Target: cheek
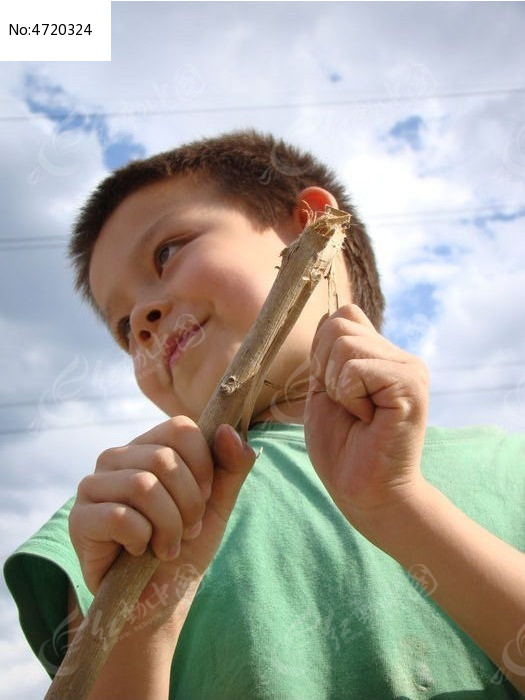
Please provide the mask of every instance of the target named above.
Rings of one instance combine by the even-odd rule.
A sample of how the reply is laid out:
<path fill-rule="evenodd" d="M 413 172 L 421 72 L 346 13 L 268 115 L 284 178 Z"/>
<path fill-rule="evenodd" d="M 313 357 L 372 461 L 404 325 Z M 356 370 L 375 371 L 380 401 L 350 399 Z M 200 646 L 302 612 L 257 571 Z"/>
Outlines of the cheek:
<path fill-rule="evenodd" d="M 229 319 L 232 324 L 238 327 L 250 327 L 258 314 L 266 298 L 276 276 L 278 270 L 271 270 L 274 274 L 268 274 L 263 266 L 254 264 L 251 259 L 235 260 L 230 256 L 218 255 L 213 258 L 201 259 L 192 277 L 194 281 L 192 287 L 189 278 L 186 289 L 189 294 L 191 288 L 197 297 L 211 302 L 218 316 L 224 319 Z"/>
<path fill-rule="evenodd" d="M 250 272 L 236 269 L 231 271 L 225 276 L 223 272 L 217 275 L 215 288 L 221 290 L 218 296 L 222 299 L 225 306 L 227 305 L 232 311 L 244 315 L 248 312 L 252 314 L 258 312 L 266 299 L 271 287 L 273 280 L 267 280 L 257 273 L 250 274 Z"/>
<path fill-rule="evenodd" d="M 156 377 L 162 361 L 160 357 L 155 356 L 155 353 L 150 353 L 143 351 L 138 351 L 133 356 L 133 362 L 135 378 L 137 384 L 143 394 L 155 402 L 155 388 L 159 386 Z"/>

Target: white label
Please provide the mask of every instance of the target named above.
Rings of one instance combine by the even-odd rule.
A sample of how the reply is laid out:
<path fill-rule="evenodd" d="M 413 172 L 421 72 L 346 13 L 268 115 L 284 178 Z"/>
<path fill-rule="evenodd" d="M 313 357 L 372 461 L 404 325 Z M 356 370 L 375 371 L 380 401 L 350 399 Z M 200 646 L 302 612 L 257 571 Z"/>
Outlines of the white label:
<path fill-rule="evenodd" d="M 111 0 L 87 0 L 74 2 L 63 0 L 19 0 L 15 2 L 4 2 L 0 4 L 0 61 L 111 61 Z"/>

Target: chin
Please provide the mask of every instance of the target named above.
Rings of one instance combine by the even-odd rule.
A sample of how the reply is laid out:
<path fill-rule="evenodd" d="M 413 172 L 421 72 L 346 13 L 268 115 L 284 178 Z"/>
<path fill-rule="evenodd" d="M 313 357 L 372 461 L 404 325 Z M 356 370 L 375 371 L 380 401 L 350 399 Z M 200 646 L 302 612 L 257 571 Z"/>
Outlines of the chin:
<path fill-rule="evenodd" d="M 189 406 L 185 406 L 173 401 L 169 401 L 161 404 L 154 402 L 168 417 L 173 417 L 183 415 L 189 418 L 195 422 L 197 422 L 201 414 L 201 410 L 197 411 L 193 408 Z"/>
<path fill-rule="evenodd" d="M 146 398 L 159 409 L 168 416 L 172 416 L 180 414 L 180 411 L 176 410 L 175 402 L 168 397 L 165 396 L 160 398 L 154 394 L 148 392 L 141 387 L 141 391 Z"/>

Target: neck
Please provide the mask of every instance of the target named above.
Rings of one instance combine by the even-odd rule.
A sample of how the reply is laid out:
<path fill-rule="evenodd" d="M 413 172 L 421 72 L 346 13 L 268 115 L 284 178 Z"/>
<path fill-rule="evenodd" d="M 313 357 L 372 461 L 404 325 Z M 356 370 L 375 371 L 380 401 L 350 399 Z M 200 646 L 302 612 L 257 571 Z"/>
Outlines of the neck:
<path fill-rule="evenodd" d="M 262 410 L 253 416 L 250 425 L 252 426 L 258 423 L 266 422 L 304 424 L 304 414 L 306 402 L 305 398 L 299 398 L 291 401 L 284 401 L 272 403 L 270 406 Z"/>

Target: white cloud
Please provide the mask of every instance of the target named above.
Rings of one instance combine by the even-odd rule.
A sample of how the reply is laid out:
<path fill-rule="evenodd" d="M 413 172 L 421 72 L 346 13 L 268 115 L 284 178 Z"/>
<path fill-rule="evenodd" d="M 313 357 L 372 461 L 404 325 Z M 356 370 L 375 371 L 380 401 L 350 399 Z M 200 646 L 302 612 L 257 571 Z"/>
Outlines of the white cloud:
<path fill-rule="evenodd" d="M 448 424 L 480 420 L 484 423 L 502 424 L 513 430 L 523 430 L 525 426 L 525 407 L 523 387 L 525 376 L 525 311 L 519 300 L 523 297 L 525 260 L 525 246 L 522 235 L 525 218 L 490 225 L 490 236 L 481 236 L 476 247 L 464 257 L 456 275 L 450 277 L 446 285 L 437 291 L 440 312 L 422 345 L 423 355 L 432 367 L 464 367 L 463 371 L 445 373 L 438 371 L 433 379 L 437 390 L 445 391 L 452 387 L 456 393 L 463 388 L 507 387 L 498 392 L 465 395 L 460 407 L 447 411 L 440 398 L 436 416 Z"/>
<path fill-rule="evenodd" d="M 41 666 L 35 663 L 35 659 L 22 633 L 19 629 L 18 621 L 14 612 L 10 608 L 9 617 L 5 620 L 12 632 L 8 637 L 0 640 L 0 653 L 2 657 L 2 685 L 0 689 L 0 700 L 26 700 L 43 697 L 49 686 L 50 682 L 49 678 Z M 5 605 L 12 608 L 12 601 L 6 601 Z"/>

